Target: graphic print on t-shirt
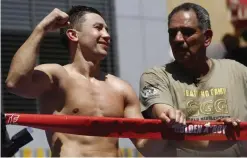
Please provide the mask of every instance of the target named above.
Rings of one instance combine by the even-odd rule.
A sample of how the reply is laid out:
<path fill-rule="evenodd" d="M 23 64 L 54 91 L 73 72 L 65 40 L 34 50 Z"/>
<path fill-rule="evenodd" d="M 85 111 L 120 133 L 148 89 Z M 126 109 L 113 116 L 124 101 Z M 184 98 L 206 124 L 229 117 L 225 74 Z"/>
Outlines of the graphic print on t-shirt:
<path fill-rule="evenodd" d="M 188 118 L 188 120 L 194 120 L 192 121 L 203 120 L 214 120 L 227 117 L 230 117 L 229 112 L 229 110 L 227 102 L 227 89 L 225 88 L 209 88 L 211 89 L 195 90 L 191 89 L 187 89 L 184 91 L 184 95 L 186 102 L 186 115 Z"/>

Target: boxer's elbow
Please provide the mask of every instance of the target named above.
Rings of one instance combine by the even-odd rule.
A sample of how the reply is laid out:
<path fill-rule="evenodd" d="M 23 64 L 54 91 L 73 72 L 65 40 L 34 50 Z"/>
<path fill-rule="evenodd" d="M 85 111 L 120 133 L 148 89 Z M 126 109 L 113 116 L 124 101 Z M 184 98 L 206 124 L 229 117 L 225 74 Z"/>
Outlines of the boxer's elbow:
<path fill-rule="evenodd" d="M 31 86 L 27 84 L 23 84 L 15 82 L 10 81 L 6 81 L 5 84 L 6 88 L 8 92 L 14 94 L 18 96 L 19 96 L 26 98 L 33 99 L 36 97 L 33 95 L 36 95 L 35 91 L 31 91 L 30 88 Z"/>
<path fill-rule="evenodd" d="M 15 93 L 13 94 L 17 93 L 18 89 L 15 83 L 11 81 L 6 81 L 5 84 L 7 91 L 11 93 Z"/>

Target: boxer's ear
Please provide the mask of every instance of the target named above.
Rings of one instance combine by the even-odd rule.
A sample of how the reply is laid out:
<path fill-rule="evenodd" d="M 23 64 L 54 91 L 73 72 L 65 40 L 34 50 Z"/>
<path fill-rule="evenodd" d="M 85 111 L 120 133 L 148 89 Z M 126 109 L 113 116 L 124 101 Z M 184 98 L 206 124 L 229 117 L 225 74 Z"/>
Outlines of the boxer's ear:
<path fill-rule="evenodd" d="M 74 41 L 72 42 L 77 42 L 78 40 L 78 35 L 76 30 L 74 29 L 68 29 L 66 32 L 66 34 L 69 40 Z"/>
<path fill-rule="evenodd" d="M 208 47 L 210 44 L 212 40 L 213 34 L 212 30 L 211 29 L 207 29 L 204 33 L 204 43 L 205 47 Z"/>

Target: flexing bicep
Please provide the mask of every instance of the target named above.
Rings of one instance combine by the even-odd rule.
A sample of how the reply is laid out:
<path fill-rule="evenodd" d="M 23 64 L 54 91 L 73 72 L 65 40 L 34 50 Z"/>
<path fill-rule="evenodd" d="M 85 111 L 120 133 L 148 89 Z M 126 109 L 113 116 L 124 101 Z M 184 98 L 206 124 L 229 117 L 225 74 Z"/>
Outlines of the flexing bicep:
<path fill-rule="evenodd" d="M 60 75 L 59 74 L 60 69 L 63 67 L 56 64 L 43 64 L 45 65 L 40 65 L 36 67 L 28 79 L 24 77 L 17 82 L 16 83 L 14 86 L 8 86 L 9 91 L 17 95 L 27 98 L 37 98 L 45 92 L 51 90 L 54 86 L 54 84 L 56 80 L 56 76 Z"/>
<path fill-rule="evenodd" d="M 32 81 L 29 87 L 29 89 L 31 93 L 34 92 L 34 96 L 39 96 L 45 92 L 51 90 L 53 85 L 55 81 L 56 72 L 58 71 L 55 65 L 42 65 L 35 67 L 35 68 L 32 75 Z"/>

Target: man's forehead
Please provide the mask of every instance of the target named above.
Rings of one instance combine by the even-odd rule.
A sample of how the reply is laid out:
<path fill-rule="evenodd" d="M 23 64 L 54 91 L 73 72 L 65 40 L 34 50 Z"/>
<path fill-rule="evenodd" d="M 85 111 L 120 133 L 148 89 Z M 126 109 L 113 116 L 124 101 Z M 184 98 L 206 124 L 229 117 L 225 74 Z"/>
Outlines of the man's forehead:
<path fill-rule="evenodd" d="M 176 13 L 175 13 L 171 18 L 170 22 L 169 27 L 194 27 L 198 26 L 198 22 L 197 17 L 194 11 L 180 11 Z"/>
<path fill-rule="evenodd" d="M 83 22 L 93 24 L 98 24 L 96 23 L 102 24 L 106 26 L 107 26 L 106 22 L 105 21 L 100 15 L 93 13 L 87 13 L 84 18 L 85 18 L 85 21 Z"/>

